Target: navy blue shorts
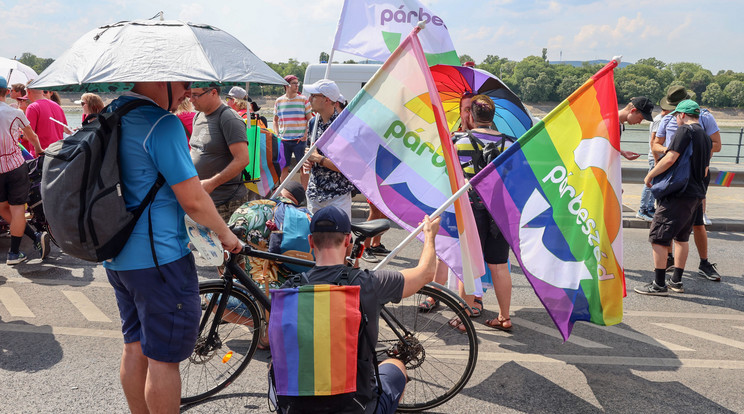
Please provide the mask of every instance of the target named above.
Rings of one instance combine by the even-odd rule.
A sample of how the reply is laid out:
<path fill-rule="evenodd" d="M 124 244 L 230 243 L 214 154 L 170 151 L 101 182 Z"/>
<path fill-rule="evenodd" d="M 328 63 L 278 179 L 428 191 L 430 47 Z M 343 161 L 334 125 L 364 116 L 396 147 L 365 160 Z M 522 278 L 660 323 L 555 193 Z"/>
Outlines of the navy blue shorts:
<path fill-rule="evenodd" d="M 146 357 L 162 362 L 177 363 L 189 357 L 193 351 L 196 342 L 201 311 L 198 289 L 198 280 L 193 255 L 190 253 L 179 260 L 160 266 L 165 282 L 156 268 L 122 271 L 106 270 L 110 282 L 114 288 L 122 324 L 122 330 L 125 343 L 141 342 L 142 352 Z"/>
<path fill-rule="evenodd" d="M 377 407 L 375 413 L 380 414 L 394 413 L 397 409 L 400 397 L 404 390 L 406 385 L 406 378 L 404 373 L 394 364 L 380 364 L 379 369 L 380 380 L 382 387 L 382 392 L 379 397 Z"/>
<path fill-rule="evenodd" d="M 288 166 L 292 165 L 292 158 L 294 155 L 294 160 L 295 164 L 304 156 L 307 145 L 307 141 L 293 140 L 287 140 L 282 142 L 286 164 Z"/>

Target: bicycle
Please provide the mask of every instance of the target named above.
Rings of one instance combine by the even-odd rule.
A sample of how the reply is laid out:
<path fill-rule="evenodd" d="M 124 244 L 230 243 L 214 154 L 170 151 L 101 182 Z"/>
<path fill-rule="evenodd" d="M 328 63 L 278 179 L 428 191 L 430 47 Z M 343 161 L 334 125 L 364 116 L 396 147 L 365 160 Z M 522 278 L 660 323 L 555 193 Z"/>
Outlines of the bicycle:
<path fill-rule="evenodd" d="M 411 412 L 434 408 L 453 398 L 466 384 L 474 371 L 478 348 L 475 329 L 466 311 L 467 305 L 453 292 L 436 283 L 430 283 L 411 297 L 404 298 L 399 304 L 385 304 L 380 315 L 385 324 L 380 324 L 377 348 L 378 355 L 397 358 L 405 363 L 409 380 L 398 411 Z M 181 364 L 182 390 L 181 404 L 192 404 L 208 398 L 224 389 L 238 377 L 248 365 L 257 348 L 261 331 L 267 324 L 266 311 L 270 312 L 270 300 L 254 281 L 237 265 L 237 255 L 229 255 L 221 280 L 200 281 L 199 290 L 203 309 L 196 346 L 191 356 Z M 381 219 L 351 225 L 355 238 L 351 254 L 347 259 L 347 265 L 356 265 L 361 254 L 364 240 L 389 230 L 389 220 Z M 289 256 L 261 251 L 246 246 L 240 254 L 274 261 L 312 267 L 314 262 Z M 432 297 L 440 303 L 439 308 L 423 313 L 418 306 L 426 297 Z M 464 333 L 450 323 L 458 317 L 465 329 Z"/>

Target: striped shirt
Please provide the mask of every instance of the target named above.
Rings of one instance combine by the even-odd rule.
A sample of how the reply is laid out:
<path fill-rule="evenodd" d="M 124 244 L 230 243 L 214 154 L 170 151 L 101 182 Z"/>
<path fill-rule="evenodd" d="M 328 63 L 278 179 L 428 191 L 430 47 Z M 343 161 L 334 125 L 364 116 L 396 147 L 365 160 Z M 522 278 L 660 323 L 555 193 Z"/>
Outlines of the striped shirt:
<path fill-rule="evenodd" d="M 21 129 L 29 125 L 29 121 L 21 110 L 13 108 L 3 102 L 0 102 L 0 173 L 6 173 L 19 167 L 25 162 L 18 144 L 18 139 L 21 133 Z"/>
<path fill-rule="evenodd" d="M 463 169 L 464 175 L 468 178 L 472 178 L 476 173 L 472 161 L 473 156 L 476 150 L 472 142 L 466 132 L 456 132 L 452 138 L 458 155 L 459 161 Z M 503 140 L 504 142 L 504 150 L 512 145 L 511 138 L 504 139 L 504 135 L 499 134 L 495 131 L 492 133 L 478 132 L 474 130 L 470 132 L 481 141 L 485 145 L 492 141 L 500 147 Z M 478 152 L 482 151 L 483 148 L 478 145 Z"/>
<path fill-rule="evenodd" d="M 278 136 L 283 140 L 294 140 L 301 139 L 305 134 L 307 122 L 307 117 L 311 112 L 310 103 L 304 95 L 299 94 L 292 98 L 283 95 L 276 100 L 274 107 L 274 112 L 278 118 L 279 122 L 274 128 Z"/>

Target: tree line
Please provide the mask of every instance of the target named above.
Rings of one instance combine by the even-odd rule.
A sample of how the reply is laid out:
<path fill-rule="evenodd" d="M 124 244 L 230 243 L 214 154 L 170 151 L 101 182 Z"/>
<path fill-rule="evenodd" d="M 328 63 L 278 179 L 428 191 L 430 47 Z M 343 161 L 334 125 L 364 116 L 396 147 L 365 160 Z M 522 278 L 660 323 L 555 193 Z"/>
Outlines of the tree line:
<path fill-rule="evenodd" d="M 693 95 L 693 99 L 704 105 L 715 107 L 735 107 L 744 108 L 744 73 L 722 70 L 715 74 L 696 63 L 687 62 L 669 63 L 651 57 L 615 70 L 615 82 L 618 101 L 621 105 L 628 102 L 634 96 L 646 96 L 656 103 L 665 95 L 668 86 L 682 85 Z M 517 94 L 525 103 L 536 103 L 562 101 L 601 68 L 604 64 L 584 62 L 580 67 L 567 64 L 551 64 L 547 58 L 547 49 L 543 49 L 542 56 L 529 56 L 518 62 L 494 55 L 489 55 L 475 66 L 497 76 Z M 290 58 L 287 62 L 265 62 L 282 77 L 292 74 L 302 80 L 309 63 Z M 52 63 L 55 59 L 38 57 L 31 53 L 26 52 L 17 60 L 31 67 L 39 73 Z M 251 84 L 248 93 L 253 96 L 284 94 L 283 86 Z M 464 54 L 459 57 L 462 63 L 474 61 L 469 55 Z M 319 62 L 325 62 L 329 57 L 325 51 L 319 55 Z M 342 63 L 358 63 L 352 59 Z"/>

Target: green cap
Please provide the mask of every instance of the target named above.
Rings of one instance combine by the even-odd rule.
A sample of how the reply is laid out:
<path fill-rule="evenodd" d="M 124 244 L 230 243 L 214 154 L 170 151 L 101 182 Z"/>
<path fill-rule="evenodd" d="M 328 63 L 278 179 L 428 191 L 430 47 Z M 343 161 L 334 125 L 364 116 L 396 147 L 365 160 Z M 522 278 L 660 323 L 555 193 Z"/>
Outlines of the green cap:
<path fill-rule="evenodd" d="M 677 105 L 675 109 L 671 114 L 674 115 L 681 112 L 686 114 L 700 116 L 700 108 L 698 104 L 692 100 L 688 99 L 682 101 Z"/>

